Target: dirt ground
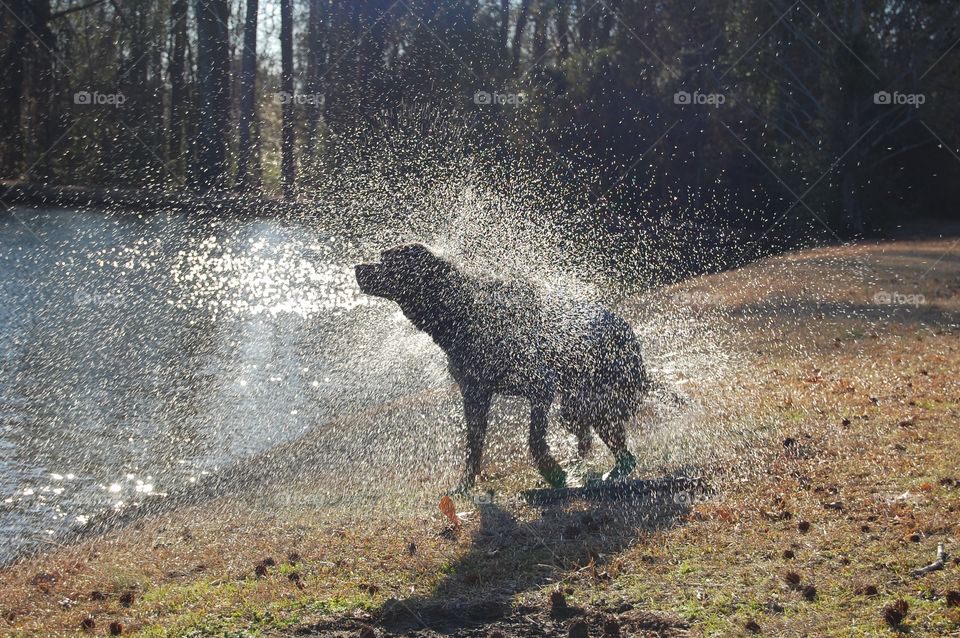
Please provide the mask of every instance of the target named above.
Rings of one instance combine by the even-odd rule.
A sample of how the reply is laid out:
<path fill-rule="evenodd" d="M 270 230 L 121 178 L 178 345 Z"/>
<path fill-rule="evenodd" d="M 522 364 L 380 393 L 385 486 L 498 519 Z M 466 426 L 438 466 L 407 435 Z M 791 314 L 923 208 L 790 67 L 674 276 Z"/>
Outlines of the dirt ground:
<path fill-rule="evenodd" d="M 706 491 L 669 490 L 617 500 L 572 499 L 538 506 L 516 496 L 538 480 L 528 466 L 495 472 L 480 489 L 496 489 L 491 498 L 456 503 L 466 514 L 460 529 L 451 528 L 439 511 L 411 516 L 269 507 L 227 498 L 191 505 L 138 521 L 103 536 L 60 547 L 1 570 L 0 627 L 9 635 L 277 636 L 281 635 L 398 636 L 671 636 L 734 635 L 809 636 L 960 636 L 960 243 L 953 240 L 918 240 L 807 250 L 768 259 L 731 272 L 704 276 L 656 293 L 723 327 L 725 346 L 743 357 L 736 374 L 715 387 L 691 389 L 719 395 L 736 410 L 716 410 L 716 431 L 742 434 L 736 459 L 714 457 L 696 469 L 711 485 Z M 624 313 L 636 319 L 650 310 L 650 299 L 625 302 Z M 937 570 L 915 572 L 935 561 L 941 543 L 947 555 Z"/>

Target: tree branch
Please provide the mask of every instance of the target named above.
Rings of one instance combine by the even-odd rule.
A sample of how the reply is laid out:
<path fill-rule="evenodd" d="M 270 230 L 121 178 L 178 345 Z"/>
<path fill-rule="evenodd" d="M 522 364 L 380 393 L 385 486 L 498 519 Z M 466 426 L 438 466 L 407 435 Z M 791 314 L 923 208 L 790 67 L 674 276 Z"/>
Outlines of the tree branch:
<path fill-rule="evenodd" d="M 914 577 L 918 577 L 934 571 L 940 570 L 945 567 L 947 556 L 943 543 L 939 543 L 937 549 L 937 559 L 932 563 L 924 567 L 913 571 L 912 574 Z"/>

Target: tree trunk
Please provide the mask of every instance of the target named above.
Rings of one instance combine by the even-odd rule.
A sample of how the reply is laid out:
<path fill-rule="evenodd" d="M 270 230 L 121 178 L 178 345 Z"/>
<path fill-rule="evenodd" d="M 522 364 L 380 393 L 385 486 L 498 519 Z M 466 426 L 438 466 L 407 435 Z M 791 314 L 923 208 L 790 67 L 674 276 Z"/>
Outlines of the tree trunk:
<path fill-rule="evenodd" d="M 531 0 L 521 0 L 517 18 L 512 48 L 511 75 L 516 76 L 519 66 L 522 49 L 523 35 L 526 25 L 528 19 Z"/>
<path fill-rule="evenodd" d="M 237 187 L 244 191 L 256 189 L 257 185 L 250 167 L 255 147 L 250 133 L 256 117 L 255 107 L 258 0 L 247 0 L 244 28 L 240 86 L 239 141 L 237 168 Z"/>
<path fill-rule="evenodd" d="M 592 47 L 594 27 L 594 16 L 587 13 L 595 13 L 603 8 L 602 5 L 594 10 L 593 5 L 587 5 L 583 0 L 579 0 L 577 10 L 578 17 L 576 21 L 579 43 L 582 48 L 588 50 Z"/>
<path fill-rule="evenodd" d="M 295 138 L 293 72 L 292 29 L 293 31 L 292 10 L 292 0 L 280 0 L 281 27 L 280 36 L 281 58 L 281 92 L 287 96 L 282 102 L 281 149 L 281 181 L 284 199 L 290 199 L 294 196 L 295 176 L 295 169 L 294 146 Z"/>
<path fill-rule="evenodd" d="M 834 125 L 839 129 L 837 154 L 846 154 L 839 168 L 840 177 L 840 199 L 837 223 L 837 233 L 844 238 L 853 238 L 862 236 L 865 226 L 860 194 L 860 164 L 862 155 L 859 138 L 862 134 L 862 110 L 869 99 L 870 88 L 865 83 L 865 70 L 857 56 L 848 50 L 846 46 L 863 52 L 863 0 L 853 0 L 850 5 L 850 21 L 845 41 L 849 43 L 840 51 L 838 66 L 840 85 L 840 99 L 839 120 Z"/>
<path fill-rule="evenodd" d="M 547 52 L 546 37 L 547 27 L 550 15 L 551 4 L 552 0 L 539 0 L 534 18 L 533 47 L 533 59 L 535 64 L 541 65 Z"/>
<path fill-rule="evenodd" d="M 559 47 L 559 60 L 562 62 L 566 60 L 569 54 L 569 0 L 557 0 L 556 12 L 557 11 L 555 20 L 556 24 Z"/>
<path fill-rule="evenodd" d="M 185 53 L 187 38 L 187 16 L 188 4 L 187 0 L 175 0 L 171 6 L 171 29 L 173 37 L 173 49 L 171 53 L 169 71 L 171 88 L 169 117 L 168 160 L 178 169 L 182 169 L 183 165 L 180 160 L 183 153 L 183 131 L 186 106 L 185 65 Z"/>
<path fill-rule="evenodd" d="M 45 182 L 52 178 L 53 172 L 51 161 L 54 140 L 53 129 L 55 124 L 54 61 L 56 42 L 54 35 L 50 28 L 51 10 L 49 0 L 32 0 L 31 7 L 30 31 L 35 36 L 32 51 L 35 109 L 33 127 L 36 132 L 34 151 L 36 154 L 28 171 L 28 178 L 33 181 Z"/>
<path fill-rule="evenodd" d="M 390 19 L 386 15 L 391 8 L 392 0 L 367 0 L 369 1 L 358 5 L 359 32 L 367 34 L 357 47 L 358 59 L 357 89 L 360 100 L 358 115 L 364 118 L 376 117 L 376 113 L 380 111 L 380 102 L 383 98 L 383 69 L 387 29 Z M 444 33 L 444 22 L 437 22 L 435 17 L 433 24 Z M 439 12 L 439 18 L 446 20 L 445 12 Z M 438 14 L 424 14 L 428 16 Z"/>
<path fill-rule="evenodd" d="M 499 30 L 499 39 L 500 49 L 505 56 L 507 50 L 508 42 L 510 18 L 510 0 L 500 0 L 500 11 L 499 15 L 500 21 Z"/>
<path fill-rule="evenodd" d="M 318 97 L 322 92 L 322 81 L 325 67 L 326 53 L 324 33 L 325 5 L 325 0 L 310 0 L 309 9 L 307 41 L 307 78 L 306 85 L 308 93 Z M 312 158 L 315 147 L 317 131 L 321 110 L 321 104 L 311 102 L 308 110 L 306 150 L 308 157 Z"/>
<path fill-rule="evenodd" d="M 199 96 L 200 124 L 196 142 L 198 146 L 199 164 L 195 182 L 201 191 L 218 190 L 225 187 L 227 162 L 226 153 L 226 141 L 228 132 L 230 105 L 230 82 L 229 37 L 227 24 L 229 19 L 229 6 L 227 0 L 197 0 L 195 7 L 197 22 L 197 65 Z"/>
<path fill-rule="evenodd" d="M 0 100 L 0 127 L 4 132 L 0 145 L 2 152 L 0 172 L 4 177 L 17 178 L 22 168 L 24 148 L 21 120 L 24 84 L 24 64 L 27 54 L 28 31 L 24 21 L 28 14 L 25 0 L 13 0 L 10 6 L 10 11 L 3 11 L 0 25 L 6 45 L 0 58 L 0 85 L 2 89 Z"/>

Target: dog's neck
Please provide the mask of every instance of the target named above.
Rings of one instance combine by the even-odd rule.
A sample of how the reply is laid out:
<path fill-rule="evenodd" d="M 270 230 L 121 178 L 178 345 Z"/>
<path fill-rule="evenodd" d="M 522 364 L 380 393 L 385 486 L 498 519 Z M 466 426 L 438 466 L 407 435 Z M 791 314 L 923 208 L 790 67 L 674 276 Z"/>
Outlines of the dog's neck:
<path fill-rule="evenodd" d="M 463 309 L 470 305 L 470 296 L 467 287 L 467 279 L 458 273 L 452 273 L 432 291 L 415 299 L 400 304 L 402 312 L 413 323 L 416 328 L 428 334 L 444 350 L 450 352 L 468 331 L 470 326 L 460 325 L 451 319 L 458 316 L 463 320 Z M 451 308 L 458 308 L 460 312 L 453 312 Z"/>

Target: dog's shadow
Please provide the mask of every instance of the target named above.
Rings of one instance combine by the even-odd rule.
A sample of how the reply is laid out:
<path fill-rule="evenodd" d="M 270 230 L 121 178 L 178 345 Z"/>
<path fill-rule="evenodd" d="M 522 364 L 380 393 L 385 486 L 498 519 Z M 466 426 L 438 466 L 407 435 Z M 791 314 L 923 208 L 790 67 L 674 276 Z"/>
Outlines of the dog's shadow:
<path fill-rule="evenodd" d="M 595 582 L 598 586 L 615 578 L 619 570 L 617 555 L 636 542 L 638 535 L 681 524 L 690 510 L 691 492 L 663 489 L 667 478 L 649 482 L 658 489 L 636 490 L 613 497 L 564 500 L 539 506 L 539 516 L 529 517 L 530 510 L 503 507 L 494 499 L 478 505 L 479 523 L 472 537 L 470 551 L 448 568 L 447 574 L 430 594 L 387 601 L 377 612 L 378 623 L 390 634 L 444 634 L 471 635 L 490 626 L 510 626 L 529 623 L 531 615 L 559 623 L 588 612 L 573 604 L 534 595 L 529 597 L 533 604 L 514 607 L 515 596 L 554 585 L 562 591 L 566 579 L 575 573 L 579 584 Z"/>

